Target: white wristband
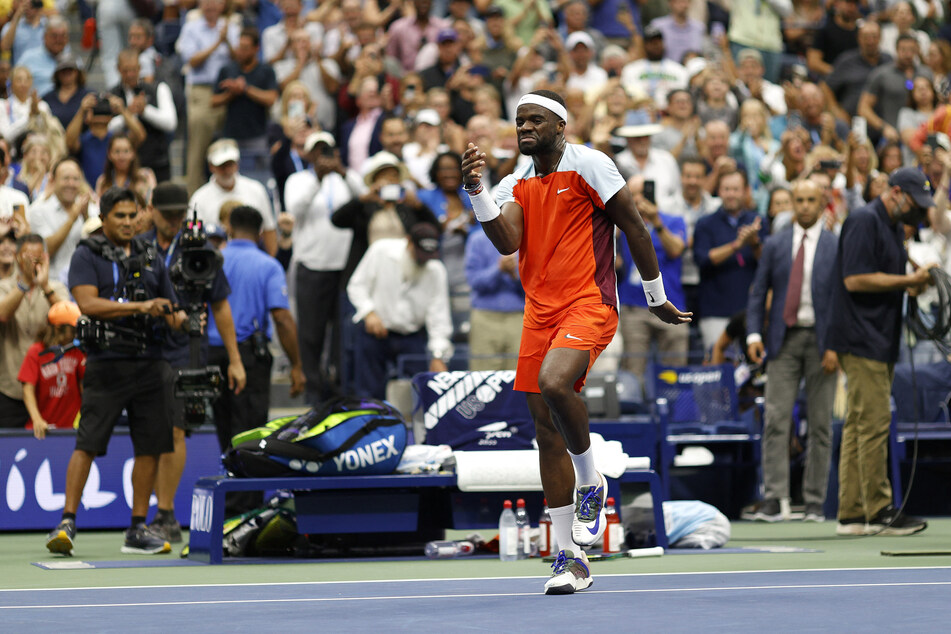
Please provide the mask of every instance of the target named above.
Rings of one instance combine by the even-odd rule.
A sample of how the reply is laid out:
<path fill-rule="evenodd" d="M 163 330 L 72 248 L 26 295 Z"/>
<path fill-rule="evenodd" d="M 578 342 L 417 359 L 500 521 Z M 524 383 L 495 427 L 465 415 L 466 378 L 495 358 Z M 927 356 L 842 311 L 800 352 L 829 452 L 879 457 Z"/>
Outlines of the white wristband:
<path fill-rule="evenodd" d="M 649 307 L 655 307 L 663 305 L 668 301 L 665 293 L 662 275 L 659 273 L 657 278 L 653 280 L 646 280 L 642 279 L 642 285 L 647 301 Z"/>
<path fill-rule="evenodd" d="M 493 220 L 502 213 L 488 192 L 480 185 L 478 189 L 474 192 L 468 192 L 476 219 L 480 222 L 488 222 Z"/>

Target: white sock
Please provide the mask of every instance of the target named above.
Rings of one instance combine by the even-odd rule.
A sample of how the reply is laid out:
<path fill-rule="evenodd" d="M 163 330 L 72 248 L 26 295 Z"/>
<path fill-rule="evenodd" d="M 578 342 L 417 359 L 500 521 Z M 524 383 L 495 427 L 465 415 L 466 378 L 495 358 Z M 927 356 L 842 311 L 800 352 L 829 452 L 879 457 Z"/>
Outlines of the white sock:
<path fill-rule="evenodd" d="M 556 555 L 558 550 L 562 550 L 566 549 L 574 551 L 580 550 L 573 541 L 571 528 L 574 515 L 574 504 L 564 506 L 548 508 L 552 523 L 552 528 L 557 546 L 552 548 L 552 552 Z"/>
<path fill-rule="evenodd" d="M 576 487 L 594 485 L 598 484 L 600 480 L 594 461 L 593 449 L 590 445 L 586 451 L 578 455 L 568 452 L 574 467 L 576 475 Z"/>

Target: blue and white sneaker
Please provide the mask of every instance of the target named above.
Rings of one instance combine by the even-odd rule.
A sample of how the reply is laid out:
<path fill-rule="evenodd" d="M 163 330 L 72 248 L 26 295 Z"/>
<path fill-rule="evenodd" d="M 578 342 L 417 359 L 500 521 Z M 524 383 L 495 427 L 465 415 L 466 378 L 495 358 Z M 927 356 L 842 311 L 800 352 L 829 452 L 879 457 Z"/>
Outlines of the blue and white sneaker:
<path fill-rule="evenodd" d="M 582 557 L 575 557 L 572 550 L 561 550 L 552 566 L 553 571 L 551 576 L 545 583 L 545 595 L 571 594 L 579 590 L 583 590 L 591 586 L 593 582 L 586 560 Z"/>
<path fill-rule="evenodd" d="M 603 535 L 606 523 L 605 501 L 607 494 L 607 483 L 603 475 L 599 473 L 599 481 L 597 485 L 580 487 L 576 490 L 575 513 L 572 523 L 572 538 L 575 543 L 582 546 L 592 545 Z"/>

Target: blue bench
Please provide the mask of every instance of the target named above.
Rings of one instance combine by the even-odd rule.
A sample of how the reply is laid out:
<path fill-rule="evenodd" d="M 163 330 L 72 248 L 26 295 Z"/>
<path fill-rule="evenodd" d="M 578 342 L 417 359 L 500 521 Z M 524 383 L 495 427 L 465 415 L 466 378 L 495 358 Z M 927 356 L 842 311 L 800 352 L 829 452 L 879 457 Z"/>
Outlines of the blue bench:
<path fill-rule="evenodd" d="M 198 480 L 193 490 L 189 542 L 189 559 L 211 564 L 221 564 L 223 560 L 223 534 L 225 494 L 229 492 L 288 490 L 294 492 L 298 531 L 307 534 L 336 534 L 416 531 L 420 526 L 419 502 L 423 491 L 433 489 L 456 490 L 456 475 L 425 475 L 350 476 L 332 477 L 250 478 L 209 477 Z M 609 479 L 609 495 L 621 500 L 619 482 L 648 482 L 654 501 L 656 544 L 666 549 L 668 544 L 660 501 L 665 499 L 660 477 L 652 470 L 628 470 L 617 480 Z M 448 494 L 445 503 L 450 504 Z"/>

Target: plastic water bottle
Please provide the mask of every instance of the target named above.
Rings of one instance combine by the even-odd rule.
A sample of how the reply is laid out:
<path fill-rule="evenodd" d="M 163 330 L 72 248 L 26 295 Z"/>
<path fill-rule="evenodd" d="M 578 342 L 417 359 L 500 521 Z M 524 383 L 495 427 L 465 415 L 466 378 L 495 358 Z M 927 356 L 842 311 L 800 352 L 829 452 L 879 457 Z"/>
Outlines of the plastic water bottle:
<path fill-rule="evenodd" d="M 547 505 L 547 498 L 543 502 L 543 508 L 538 521 L 539 528 L 538 555 L 542 557 L 549 556 L 552 552 L 552 540 L 551 519 L 549 509 Z"/>
<path fill-rule="evenodd" d="M 431 559 L 446 559 L 472 555 L 475 551 L 475 546 L 472 541 L 464 540 L 456 541 L 442 540 L 432 541 L 425 544 L 424 551 L 426 556 Z"/>
<path fill-rule="evenodd" d="M 531 543 L 530 524 L 525 505 L 524 499 L 518 498 L 516 504 L 516 509 L 515 514 L 518 533 L 518 559 L 525 559 L 531 557 Z"/>
<path fill-rule="evenodd" d="M 500 560 L 505 561 L 513 561 L 518 559 L 519 542 L 518 528 L 516 522 L 516 516 L 512 509 L 512 504 L 511 500 L 505 500 L 503 511 L 499 520 L 499 548 Z"/>
<path fill-rule="evenodd" d="M 621 522 L 615 506 L 615 499 L 609 496 L 606 501 L 606 524 L 603 542 L 603 553 L 619 553 L 624 542 L 624 534 Z"/>

